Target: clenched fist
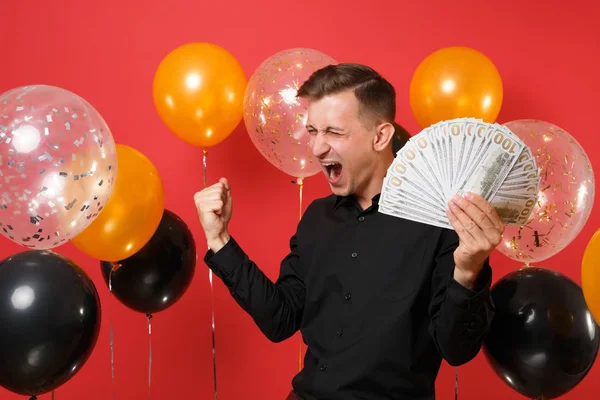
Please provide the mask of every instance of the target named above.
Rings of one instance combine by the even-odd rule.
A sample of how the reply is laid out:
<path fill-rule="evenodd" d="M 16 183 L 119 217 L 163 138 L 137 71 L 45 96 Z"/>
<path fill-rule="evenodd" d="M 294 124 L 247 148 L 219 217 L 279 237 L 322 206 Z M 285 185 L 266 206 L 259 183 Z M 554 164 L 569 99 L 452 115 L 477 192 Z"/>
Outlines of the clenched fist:
<path fill-rule="evenodd" d="M 194 199 L 201 224 L 204 230 L 208 245 L 212 251 L 216 253 L 227 243 L 230 238 L 228 231 L 228 224 L 232 215 L 232 202 L 230 186 L 226 178 L 221 178 L 218 183 L 204 189 L 194 195 Z"/>

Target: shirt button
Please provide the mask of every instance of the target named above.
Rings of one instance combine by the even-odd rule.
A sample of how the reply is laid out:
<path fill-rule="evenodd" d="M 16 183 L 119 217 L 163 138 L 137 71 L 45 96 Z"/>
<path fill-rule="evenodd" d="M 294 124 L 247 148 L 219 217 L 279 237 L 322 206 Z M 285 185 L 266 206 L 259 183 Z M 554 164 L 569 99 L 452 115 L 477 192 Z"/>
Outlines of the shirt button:
<path fill-rule="evenodd" d="M 358 254 L 355 252 L 354 252 L 351 254 L 352 258 L 356 258 Z"/>
<path fill-rule="evenodd" d="M 345 300 L 349 300 L 351 299 L 351 295 L 352 294 L 348 293 L 344 296 Z"/>
<path fill-rule="evenodd" d="M 326 371 L 327 367 L 327 366 L 323 364 L 323 365 L 320 366 L 320 370 L 322 371 Z"/>
<path fill-rule="evenodd" d="M 361 222 L 365 220 L 365 217 L 363 216 L 361 216 L 357 219 Z"/>
<path fill-rule="evenodd" d="M 340 329 L 337 333 L 337 335 L 341 337 L 343 334 L 343 330 Z"/>

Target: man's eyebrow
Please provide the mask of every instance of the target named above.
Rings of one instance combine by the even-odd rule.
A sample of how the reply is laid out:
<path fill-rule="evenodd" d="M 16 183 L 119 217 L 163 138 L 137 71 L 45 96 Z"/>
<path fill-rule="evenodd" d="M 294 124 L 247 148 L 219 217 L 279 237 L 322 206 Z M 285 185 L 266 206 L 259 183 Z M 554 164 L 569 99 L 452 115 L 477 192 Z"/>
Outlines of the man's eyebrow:
<path fill-rule="evenodd" d="M 342 131 L 343 133 L 344 129 L 341 128 L 336 126 L 327 126 L 325 130 L 329 130 Z M 308 124 L 304 127 L 306 127 L 306 129 L 316 129 L 312 124 Z"/>

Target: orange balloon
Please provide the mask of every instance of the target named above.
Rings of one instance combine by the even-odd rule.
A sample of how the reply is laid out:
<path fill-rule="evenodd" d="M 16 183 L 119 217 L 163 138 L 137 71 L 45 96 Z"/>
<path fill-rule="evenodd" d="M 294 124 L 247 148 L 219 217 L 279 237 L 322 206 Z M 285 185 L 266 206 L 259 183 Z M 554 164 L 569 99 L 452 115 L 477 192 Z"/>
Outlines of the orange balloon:
<path fill-rule="evenodd" d="M 503 99 L 503 86 L 501 76 L 493 63 L 482 53 L 468 47 L 449 47 L 437 51 L 431 54 L 420 63 L 413 76 L 410 86 L 410 104 L 414 115 L 418 123 L 424 128 L 441 121 L 459 118 L 479 118 L 486 122 L 494 123 L 500 111 Z"/>
<path fill-rule="evenodd" d="M 207 148 L 218 144 L 230 135 L 242 119 L 243 111 L 243 101 L 247 80 L 246 76 L 239 62 L 227 51 L 216 45 L 208 43 L 190 43 L 179 47 L 167 55 L 160 64 L 155 74 L 153 84 L 153 93 L 154 103 L 160 117 L 165 124 L 173 133 L 186 142 L 199 147 Z"/>
<path fill-rule="evenodd" d="M 591 239 L 586 248 L 582 262 L 581 275 L 581 285 L 586 303 L 596 323 L 600 323 L 600 229 L 598 229 Z"/>
<path fill-rule="evenodd" d="M 135 254 L 149 241 L 155 232 L 161 220 L 164 209 L 164 188 L 157 169 L 150 160 L 137 150 L 121 144 L 116 144 L 118 167 L 113 191 L 105 206 L 96 219 L 82 232 L 70 241 L 85 254 L 100 260 L 113 262 L 125 259 Z"/>

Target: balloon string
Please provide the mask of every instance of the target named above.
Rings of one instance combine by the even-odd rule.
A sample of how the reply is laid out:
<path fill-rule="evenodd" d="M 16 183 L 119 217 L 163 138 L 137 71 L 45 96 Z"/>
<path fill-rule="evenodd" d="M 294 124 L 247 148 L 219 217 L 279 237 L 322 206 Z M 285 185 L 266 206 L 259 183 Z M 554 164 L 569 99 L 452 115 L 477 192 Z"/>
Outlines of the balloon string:
<path fill-rule="evenodd" d="M 204 188 L 206 188 L 207 184 L 207 149 L 203 149 L 203 180 Z"/>
<path fill-rule="evenodd" d="M 151 323 L 152 315 L 149 313 L 146 314 L 148 324 L 149 346 L 148 372 L 148 397 L 150 400 L 151 396 L 151 388 L 152 366 L 152 332 L 152 327 Z"/>
<path fill-rule="evenodd" d="M 297 183 L 299 186 L 299 219 L 303 218 L 302 217 L 302 213 L 303 187 L 303 178 L 298 178 Z"/>
<path fill-rule="evenodd" d="M 303 178 L 299 177 L 296 181 L 292 181 L 292 183 L 296 183 L 299 187 L 299 220 L 301 220 L 303 211 L 302 205 L 303 201 Z M 298 370 L 300 371 L 302 370 L 303 362 L 303 349 L 302 338 L 300 334 L 299 352 L 298 357 Z"/>
<path fill-rule="evenodd" d="M 113 333 L 112 310 L 112 276 L 118 265 L 114 264 L 113 263 L 113 267 L 109 273 L 108 283 L 109 291 L 111 295 L 108 301 L 109 327 L 109 344 L 110 348 L 111 368 L 111 373 L 112 385 L 111 396 L 113 400 L 115 399 L 115 374 L 114 351 L 114 337 Z"/>
<path fill-rule="evenodd" d="M 215 326 L 215 302 L 214 295 L 213 274 L 211 269 L 209 267 L 209 280 L 211 292 L 211 323 L 212 345 L 213 367 L 213 387 L 214 391 L 213 394 L 215 400 L 218 399 L 217 380 L 217 372 L 216 349 Z M 204 188 L 208 187 L 207 186 L 207 149 L 203 149 L 203 176 Z"/>
<path fill-rule="evenodd" d="M 54 389 L 51 393 L 51 400 L 55 400 L 55 392 Z"/>
<path fill-rule="evenodd" d="M 459 376 L 458 367 L 456 367 L 455 372 L 455 400 L 458 400 Z"/>

